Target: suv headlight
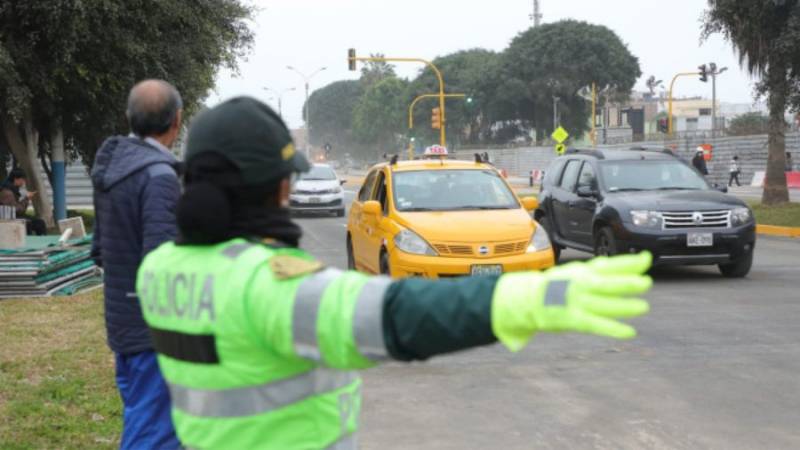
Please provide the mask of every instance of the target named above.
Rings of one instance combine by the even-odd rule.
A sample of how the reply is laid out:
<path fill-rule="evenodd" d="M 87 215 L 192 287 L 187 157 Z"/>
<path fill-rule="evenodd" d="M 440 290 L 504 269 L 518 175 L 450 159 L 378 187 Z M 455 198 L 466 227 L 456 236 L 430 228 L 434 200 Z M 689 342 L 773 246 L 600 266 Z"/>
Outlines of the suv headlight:
<path fill-rule="evenodd" d="M 537 224 L 530 242 L 526 252 L 528 253 L 532 253 L 545 250 L 551 247 L 551 243 L 549 237 L 545 228 L 541 225 Z"/>
<path fill-rule="evenodd" d="M 437 254 L 425 240 L 411 230 L 404 230 L 395 235 L 394 242 L 397 248 L 406 253 L 412 254 L 436 256 Z"/>
<path fill-rule="evenodd" d="M 749 208 L 745 207 L 739 207 L 741 208 L 736 208 L 731 211 L 731 226 L 738 226 L 743 225 L 750 222 L 753 218 L 752 212 Z"/>
<path fill-rule="evenodd" d="M 630 212 L 632 221 L 635 226 L 643 227 L 648 228 L 658 228 L 661 224 L 661 214 L 655 211 L 641 210 L 634 210 Z"/>

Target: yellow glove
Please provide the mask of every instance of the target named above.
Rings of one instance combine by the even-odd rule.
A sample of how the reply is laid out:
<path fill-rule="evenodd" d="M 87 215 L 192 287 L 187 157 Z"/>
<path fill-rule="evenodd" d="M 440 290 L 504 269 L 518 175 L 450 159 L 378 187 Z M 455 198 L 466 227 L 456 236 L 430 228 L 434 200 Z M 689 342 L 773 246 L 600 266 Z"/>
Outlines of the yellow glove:
<path fill-rule="evenodd" d="M 544 272 L 525 272 L 508 274 L 501 277 L 495 289 L 492 308 L 492 326 L 495 336 L 512 351 L 519 351 L 536 332 L 581 332 L 621 339 L 629 339 L 636 336 L 636 331 L 632 326 L 613 320 L 639 316 L 649 311 L 649 305 L 645 300 L 631 297 L 647 292 L 652 285 L 652 279 L 644 274 L 651 266 L 653 256 L 646 252 L 636 255 L 596 258 L 586 263 L 577 262 L 559 266 Z"/>

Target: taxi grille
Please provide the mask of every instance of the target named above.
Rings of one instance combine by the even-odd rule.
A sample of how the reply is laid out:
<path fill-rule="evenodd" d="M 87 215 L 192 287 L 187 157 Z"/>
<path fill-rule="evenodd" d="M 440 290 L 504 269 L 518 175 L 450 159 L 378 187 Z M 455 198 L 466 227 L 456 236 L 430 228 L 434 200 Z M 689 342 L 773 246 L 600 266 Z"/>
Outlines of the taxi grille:
<path fill-rule="evenodd" d="M 432 245 L 438 253 L 443 256 L 471 256 L 475 255 L 485 257 L 491 256 L 515 254 L 524 252 L 527 249 L 528 241 L 511 242 L 495 244 L 487 244 L 484 246 L 489 249 L 489 253 L 481 254 L 479 248 L 485 245 L 462 245 L 438 243 Z"/>
<path fill-rule="evenodd" d="M 701 228 L 712 228 L 721 227 L 725 228 L 730 227 L 730 210 L 717 210 L 713 211 L 699 211 L 677 212 L 662 212 L 663 222 L 664 229 Z"/>

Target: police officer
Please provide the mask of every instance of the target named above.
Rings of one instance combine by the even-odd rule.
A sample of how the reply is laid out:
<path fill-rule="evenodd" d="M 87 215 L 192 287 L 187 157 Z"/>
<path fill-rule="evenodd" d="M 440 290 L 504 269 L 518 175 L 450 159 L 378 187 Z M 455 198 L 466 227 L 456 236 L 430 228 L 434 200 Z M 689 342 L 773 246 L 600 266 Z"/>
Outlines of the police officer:
<path fill-rule="evenodd" d="M 645 300 L 630 298 L 648 291 L 652 280 L 643 274 L 651 264 L 648 254 L 569 264 L 540 273 L 532 272 L 439 281 L 420 279 L 393 280 L 325 267 L 297 246 L 302 230 L 290 220 L 287 206 L 292 174 L 309 170 L 307 160 L 294 149 L 289 132 L 277 114 L 259 101 L 241 96 L 202 113 L 191 126 L 186 149 L 185 191 L 178 206 L 179 240 L 164 244 L 147 256 L 138 273 L 137 291 L 171 395 L 174 424 L 181 442 L 189 448 L 270 449 L 354 448 L 360 402 L 360 380 L 352 370 L 369 368 L 385 360 L 411 361 L 499 341 L 513 351 L 518 351 L 538 332 L 574 331 L 630 339 L 636 330 L 613 319 L 642 315 L 649 309 Z"/>

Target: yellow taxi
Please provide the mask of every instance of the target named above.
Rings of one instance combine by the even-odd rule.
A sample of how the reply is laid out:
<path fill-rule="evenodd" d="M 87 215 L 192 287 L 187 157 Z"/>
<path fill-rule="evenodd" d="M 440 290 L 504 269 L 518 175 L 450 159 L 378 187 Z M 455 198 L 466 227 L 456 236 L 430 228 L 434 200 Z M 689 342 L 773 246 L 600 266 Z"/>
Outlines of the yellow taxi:
<path fill-rule="evenodd" d="M 539 205 L 534 198 L 519 199 L 496 169 L 476 156 L 476 161 L 460 161 L 441 158 L 382 163 L 371 168 L 350 209 L 347 227 L 347 251 L 349 268 L 366 272 L 386 274 L 396 277 L 421 276 L 432 278 L 442 278 L 475 275 L 494 275 L 512 271 L 545 269 L 554 265 L 554 256 L 546 230 L 532 219 L 530 212 Z"/>

